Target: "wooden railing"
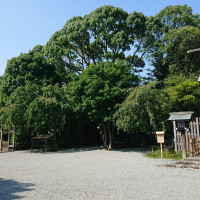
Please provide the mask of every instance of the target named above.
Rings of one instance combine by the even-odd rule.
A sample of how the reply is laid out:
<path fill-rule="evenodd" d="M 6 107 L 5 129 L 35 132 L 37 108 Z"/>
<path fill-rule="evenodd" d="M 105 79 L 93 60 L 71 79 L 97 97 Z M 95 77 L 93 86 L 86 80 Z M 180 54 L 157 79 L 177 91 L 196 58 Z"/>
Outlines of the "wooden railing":
<path fill-rule="evenodd" d="M 190 156 L 193 156 L 191 157 L 195 156 L 200 153 L 200 137 L 196 137 L 198 138 L 194 138 L 189 140 L 190 142 Z"/>
<path fill-rule="evenodd" d="M 38 150 L 42 148 L 44 148 L 44 152 L 46 153 L 47 152 L 47 148 L 54 148 L 52 149 L 56 150 L 56 140 L 55 135 L 41 135 L 39 136 L 33 137 L 31 140 L 31 151 L 32 153 L 34 149 L 38 149 Z M 53 139 L 53 141 L 54 139 L 53 144 L 49 144 L 48 140 L 50 139 Z"/>

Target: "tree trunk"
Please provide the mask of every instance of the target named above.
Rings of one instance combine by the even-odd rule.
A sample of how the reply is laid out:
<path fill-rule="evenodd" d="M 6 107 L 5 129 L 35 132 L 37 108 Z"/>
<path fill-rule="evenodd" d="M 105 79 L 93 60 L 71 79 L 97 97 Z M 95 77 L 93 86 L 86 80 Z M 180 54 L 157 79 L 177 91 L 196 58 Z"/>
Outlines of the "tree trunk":
<path fill-rule="evenodd" d="M 107 128 L 108 132 L 109 140 L 108 150 L 111 150 L 113 147 L 113 131 L 111 125 L 112 127 L 112 122 L 107 122 Z"/>
<path fill-rule="evenodd" d="M 57 123 L 57 118 L 56 121 L 53 127 L 53 131 L 54 143 L 54 149 L 56 152 L 57 142 L 57 135 L 56 137 L 57 133 L 57 128 L 58 130 L 57 126 L 58 128 Z"/>
<path fill-rule="evenodd" d="M 102 140 L 103 138 L 103 145 L 105 149 L 107 149 L 107 145 L 108 147 L 107 142 L 107 134 L 106 127 L 104 121 L 102 121 L 103 129 L 102 133 L 103 132 Z"/>
<path fill-rule="evenodd" d="M 89 125 L 90 127 L 90 145 L 93 145 L 94 141 L 93 143 L 93 130 L 91 124 Z"/>
<path fill-rule="evenodd" d="M 1 133 L 0 138 L 1 136 L 0 140 L 1 138 L 0 145 L 0 152 L 2 152 L 3 146 L 3 120 L 1 123 Z"/>

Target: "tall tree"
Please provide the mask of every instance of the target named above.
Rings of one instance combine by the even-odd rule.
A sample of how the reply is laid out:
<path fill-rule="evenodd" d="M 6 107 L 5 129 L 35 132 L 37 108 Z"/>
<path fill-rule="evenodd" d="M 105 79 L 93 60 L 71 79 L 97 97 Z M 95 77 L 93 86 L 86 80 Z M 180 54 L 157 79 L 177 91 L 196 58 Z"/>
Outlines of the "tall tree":
<path fill-rule="evenodd" d="M 14 124 L 18 125 L 22 124 L 26 126 L 27 122 L 26 124 L 25 114 L 27 109 L 29 105 L 41 92 L 41 86 L 35 85 L 37 84 L 27 83 L 26 86 L 21 86 L 14 90 L 9 97 L 6 102 L 1 111 L 2 111 L 1 116 L 4 121 L 5 122 L 10 125 Z"/>
<path fill-rule="evenodd" d="M 40 135 L 43 134 L 54 134 L 55 137 L 59 130 L 63 130 L 65 123 L 65 117 L 67 113 L 66 104 L 66 95 L 65 88 L 60 88 L 58 84 L 53 86 L 49 85 L 45 87 L 39 86 L 30 82 L 23 86 L 19 87 L 12 92 L 4 106 L 0 110 L 0 117 L 9 128 L 15 124 L 19 131 L 17 137 L 17 143 L 21 146 L 27 146 L 30 142 L 31 135 L 31 131 L 34 130 L 36 134 Z"/>
<path fill-rule="evenodd" d="M 58 131 L 64 128 L 65 122 L 65 116 L 67 111 L 66 108 L 66 100 L 65 87 L 61 88 L 56 84 L 55 86 L 49 85 L 46 87 L 41 88 L 41 94 L 37 95 L 35 99 L 31 101 L 27 108 L 25 114 L 26 121 L 28 126 L 34 128 L 35 131 L 39 134 L 46 134 L 51 133 L 55 135 L 56 135 Z"/>
<path fill-rule="evenodd" d="M 72 106 L 76 112 L 86 113 L 90 120 L 100 124 L 103 142 L 105 148 L 111 149 L 113 146 L 113 142 L 114 124 L 113 117 L 116 107 L 115 109 L 116 104 L 121 103 L 127 95 L 129 88 L 138 84 L 138 77 L 132 73 L 132 67 L 127 62 L 119 61 L 115 63 L 111 62 L 99 63 L 95 65 L 94 64 L 90 66 L 85 70 L 84 70 L 80 76 L 69 84 L 69 100 Z"/>
<path fill-rule="evenodd" d="M 168 119 L 169 111 L 169 105 L 168 103 L 169 99 L 167 93 L 161 89 L 157 89 L 156 86 L 157 82 L 153 82 L 143 86 L 139 86 L 131 89 L 131 91 L 129 95 L 124 102 L 118 106 L 118 109 L 115 114 L 116 123 L 118 130 L 122 130 L 126 133 L 132 134 L 136 137 L 141 139 L 149 135 L 155 135 L 156 131 L 165 129 L 165 124 Z"/>
<path fill-rule="evenodd" d="M 159 12 L 159 13 L 154 16 L 149 17 L 146 24 L 147 29 L 146 34 L 146 38 L 144 41 L 143 45 L 144 51 L 147 55 L 147 59 L 149 60 L 150 64 L 154 66 L 154 68 L 153 72 L 155 76 L 158 80 L 161 80 L 165 78 L 169 73 L 168 69 L 169 65 L 170 64 L 166 62 L 162 62 L 165 56 L 162 51 L 158 50 L 163 46 L 162 41 L 162 40 L 168 32 L 188 26 L 199 27 L 200 23 L 200 15 L 198 14 L 193 14 L 192 9 L 192 8 L 186 5 L 180 6 L 182 5 L 179 5 L 175 6 L 168 6 Z"/>
<path fill-rule="evenodd" d="M 165 66 L 167 63 L 169 73 L 174 74 L 178 74 L 182 73 L 187 76 L 191 73 L 200 73 L 200 52 L 199 52 L 188 54 L 187 51 L 191 49 L 195 49 L 200 47 L 200 29 L 191 26 L 187 26 L 182 28 L 168 32 L 162 40 L 162 46 L 160 46 L 159 50 L 164 56 L 162 62 Z"/>
<path fill-rule="evenodd" d="M 186 77 L 183 75 L 174 75 L 169 77 L 164 81 L 165 85 L 165 90 L 168 94 L 170 99 L 170 111 L 174 112 L 177 111 L 195 111 L 196 116 L 199 116 L 200 112 L 200 91 L 199 82 L 197 81 L 198 77 L 193 75 L 188 76 L 190 77 Z"/>
<path fill-rule="evenodd" d="M 141 13 L 134 12 L 129 15 L 123 9 L 110 6 L 105 6 L 98 8 L 89 14 L 83 17 L 74 17 L 68 21 L 62 29 L 54 34 L 47 43 L 44 50 L 45 54 L 51 62 L 54 62 L 61 71 L 65 71 L 66 76 L 72 73 L 81 73 L 85 69 L 92 64 L 96 64 L 99 62 L 103 62 L 110 61 L 114 62 L 118 59 L 125 59 L 127 51 L 130 51 L 132 46 L 136 45 L 135 52 L 131 52 L 128 61 L 135 65 L 136 69 L 144 67 L 144 61 L 137 54 L 138 51 L 139 53 L 141 40 L 144 36 L 146 17 Z"/>
<path fill-rule="evenodd" d="M 42 52 L 42 46 L 36 46 L 33 50 L 26 54 L 26 53 L 22 54 L 19 56 L 8 61 L 5 71 L 5 72 L 2 78 L 2 82 L 1 86 L 3 92 L 9 95 L 17 88 L 21 86 L 25 86 L 26 82 L 30 81 L 31 82 L 36 84 L 45 86 L 51 84 L 55 84 L 60 81 L 55 69 L 54 65 L 48 63 Z"/>

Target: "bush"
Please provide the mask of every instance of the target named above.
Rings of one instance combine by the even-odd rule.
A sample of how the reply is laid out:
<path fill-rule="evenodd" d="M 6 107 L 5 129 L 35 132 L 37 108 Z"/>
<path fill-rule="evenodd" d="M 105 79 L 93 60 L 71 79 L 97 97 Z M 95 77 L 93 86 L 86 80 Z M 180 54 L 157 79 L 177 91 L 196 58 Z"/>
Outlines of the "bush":
<path fill-rule="evenodd" d="M 182 159 L 182 152 L 178 151 L 174 151 L 174 152 L 175 153 L 171 154 L 167 151 L 163 151 L 163 159 L 167 159 L 178 160 Z M 161 158 L 161 150 L 159 149 L 157 150 L 156 150 L 146 154 L 145 156 L 150 158 L 154 158 L 157 159 Z"/>

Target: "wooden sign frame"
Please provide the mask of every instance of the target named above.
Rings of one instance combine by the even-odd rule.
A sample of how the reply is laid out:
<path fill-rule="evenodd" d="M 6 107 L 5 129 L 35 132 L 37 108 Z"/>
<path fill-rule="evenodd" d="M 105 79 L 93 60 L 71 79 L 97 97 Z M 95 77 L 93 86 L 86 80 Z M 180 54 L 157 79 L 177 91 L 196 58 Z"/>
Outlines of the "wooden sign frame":
<path fill-rule="evenodd" d="M 162 131 L 158 131 L 156 132 L 157 138 L 157 143 L 164 143 L 164 132 Z"/>
<path fill-rule="evenodd" d="M 165 132 L 163 131 L 156 131 L 157 139 L 157 143 L 160 143 L 161 153 L 161 158 L 163 162 L 163 150 L 162 145 L 164 142 L 164 136 Z"/>

